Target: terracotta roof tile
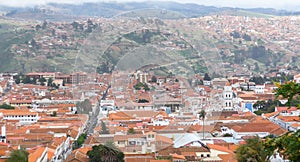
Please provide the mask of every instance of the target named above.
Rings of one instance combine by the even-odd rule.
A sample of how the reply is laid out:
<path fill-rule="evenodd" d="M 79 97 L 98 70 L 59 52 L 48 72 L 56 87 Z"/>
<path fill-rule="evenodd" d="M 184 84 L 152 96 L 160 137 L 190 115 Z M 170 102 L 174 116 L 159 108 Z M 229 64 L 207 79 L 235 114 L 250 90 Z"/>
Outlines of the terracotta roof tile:
<path fill-rule="evenodd" d="M 41 147 L 39 148 L 32 153 L 30 155 L 29 153 L 28 162 L 35 162 L 39 159 L 37 158 L 40 158 L 45 151 L 47 149 L 45 147 Z"/>

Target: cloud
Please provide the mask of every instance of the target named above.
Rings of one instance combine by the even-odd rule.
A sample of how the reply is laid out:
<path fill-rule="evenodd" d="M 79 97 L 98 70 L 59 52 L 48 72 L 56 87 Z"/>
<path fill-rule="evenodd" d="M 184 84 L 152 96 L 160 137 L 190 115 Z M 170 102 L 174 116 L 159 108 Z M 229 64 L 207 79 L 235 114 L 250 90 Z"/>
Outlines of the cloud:
<path fill-rule="evenodd" d="M 165 1 L 174 1 L 182 3 L 195 3 L 204 5 L 208 5 L 222 7 L 233 7 L 252 8 L 257 7 L 270 8 L 283 9 L 300 10 L 300 1 L 294 0 L 240 0 L 183 0 L 162 0 Z M 41 5 L 46 4 L 50 2 L 62 3 L 77 4 L 87 2 L 104 2 L 102 1 L 109 2 L 126 2 L 133 1 L 138 2 L 147 1 L 145 0 L 0 0 L 0 4 L 10 6 L 18 6 L 18 7 L 22 6 L 22 7 L 26 6 Z M 160 0 L 151 0 L 154 1 L 162 1 Z"/>

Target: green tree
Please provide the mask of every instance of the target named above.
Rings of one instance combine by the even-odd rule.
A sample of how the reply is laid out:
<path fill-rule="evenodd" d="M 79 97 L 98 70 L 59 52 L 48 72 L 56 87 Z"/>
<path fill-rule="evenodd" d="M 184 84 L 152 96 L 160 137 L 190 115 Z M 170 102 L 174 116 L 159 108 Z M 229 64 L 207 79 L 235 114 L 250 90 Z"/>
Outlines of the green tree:
<path fill-rule="evenodd" d="M 65 86 L 65 80 L 63 80 L 62 85 L 63 86 Z"/>
<path fill-rule="evenodd" d="M 134 128 L 129 128 L 128 130 L 128 134 L 135 134 L 135 132 Z"/>
<path fill-rule="evenodd" d="M 31 82 L 31 80 L 29 76 L 25 76 L 22 80 L 22 83 L 26 84 L 30 84 Z"/>
<path fill-rule="evenodd" d="M 206 115 L 206 114 L 205 110 L 202 109 L 199 113 L 199 119 L 202 120 L 202 126 L 203 140 L 204 138 L 204 122 Z"/>
<path fill-rule="evenodd" d="M 278 87 L 275 91 L 275 94 L 276 98 L 281 97 L 284 99 L 288 99 L 287 103 L 288 107 L 291 107 L 291 103 L 292 103 L 294 97 L 299 95 L 300 93 L 300 84 L 298 84 L 292 81 L 290 81 L 284 84 L 282 84 L 276 83 L 277 88 Z"/>
<path fill-rule="evenodd" d="M 21 82 L 21 77 L 23 76 L 17 75 L 15 78 L 15 83 L 18 84 Z"/>
<path fill-rule="evenodd" d="M 236 157 L 238 161 L 239 162 L 268 162 L 269 158 L 270 158 L 274 151 L 274 149 L 266 146 L 262 140 L 257 136 L 256 137 L 250 138 L 246 140 L 246 144 L 241 145 L 237 148 L 236 153 Z"/>
<path fill-rule="evenodd" d="M 300 146 L 300 130 L 296 131 L 298 132 L 289 132 L 279 137 L 274 139 L 270 142 L 272 145 L 273 147 L 275 144 L 275 148 L 273 149 L 278 149 L 278 153 L 279 151 L 284 157 L 289 159 L 290 161 L 295 162 L 299 161 L 300 157 L 300 150 L 299 152 Z"/>
<path fill-rule="evenodd" d="M 43 77 L 39 78 L 39 81 L 42 86 L 44 86 L 46 81 L 48 81 L 44 78 Z"/>
<path fill-rule="evenodd" d="M 157 78 L 154 74 L 151 79 L 151 82 L 156 83 L 157 82 Z"/>
<path fill-rule="evenodd" d="M 47 80 L 47 86 L 52 86 L 53 84 L 53 80 L 54 79 L 50 78 Z"/>
<path fill-rule="evenodd" d="M 210 81 L 211 81 L 211 80 L 210 76 L 206 73 L 205 74 L 203 80 Z"/>
<path fill-rule="evenodd" d="M 0 104 L 0 109 L 14 109 L 14 107 L 5 103 L 1 105 Z"/>
<path fill-rule="evenodd" d="M 85 133 L 81 134 L 77 139 L 77 140 L 74 141 L 73 146 L 73 150 L 81 147 L 83 144 L 87 136 Z"/>
<path fill-rule="evenodd" d="M 15 151 L 11 152 L 9 159 L 8 158 L 7 162 L 26 162 L 28 161 L 28 157 L 29 153 L 27 151 L 23 150 L 13 150 Z"/>
<path fill-rule="evenodd" d="M 55 111 L 54 110 L 50 116 L 52 117 L 56 117 L 57 116 L 57 112 Z"/>
<path fill-rule="evenodd" d="M 92 150 L 88 151 L 87 154 L 89 156 L 90 162 L 124 162 L 124 155 L 121 151 L 101 144 L 100 145 L 92 147 Z"/>
<path fill-rule="evenodd" d="M 144 88 L 145 91 L 150 91 L 150 90 L 149 86 L 145 83 L 143 84 Z"/>

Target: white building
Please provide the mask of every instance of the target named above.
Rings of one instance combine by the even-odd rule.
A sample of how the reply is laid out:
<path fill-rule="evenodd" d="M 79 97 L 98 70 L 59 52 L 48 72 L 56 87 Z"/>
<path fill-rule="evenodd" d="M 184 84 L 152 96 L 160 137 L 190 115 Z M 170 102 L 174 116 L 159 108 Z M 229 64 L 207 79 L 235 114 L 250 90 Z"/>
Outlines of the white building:
<path fill-rule="evenodd" d="M 224 86 L 223 95 L 223 106 L 224 110 L 233 110 L 233 91 L 231 86 Z"/>
<path fill-rule="evenodd" d="M 0 116 L 2 116 L 4 120 L 16 120 L 20 122 L 22 124 L 34 123 L 38 121 L 39 118 L 38 113 L 34 112 L 27 111 L 23 111 L 19 110 L 21 111 L 9 110 L 4 110 L 0 112 Z"/>
<path fill-rule="evenodd" d="M 265 89 L 265 85 L 256 85 L 254 89 L 254 92 L 257 94 L 264 94 Z"/>

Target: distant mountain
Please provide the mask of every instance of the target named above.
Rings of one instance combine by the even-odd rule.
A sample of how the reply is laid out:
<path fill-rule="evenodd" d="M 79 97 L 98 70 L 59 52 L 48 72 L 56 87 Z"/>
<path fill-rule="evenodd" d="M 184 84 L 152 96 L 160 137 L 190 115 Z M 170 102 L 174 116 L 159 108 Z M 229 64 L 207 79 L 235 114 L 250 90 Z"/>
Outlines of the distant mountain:
<path fill-rule="evenodd" d="M 45 19 L 58 21 L 61 20 L 72 20 L 76 17 L 96 16 L 105 17 L 109 18 L 122 15 L 126 16 L 133 14 L 128 14 L 129 12 L 133 12 L 152 9 L 156 9 L 156 12 L 171 12 L 171 15 L 175 15 L 173 19 L 187 17 L 187 18 L 203 16 L 212 14 L 223 13 L 227 11 L 233 12 L 242 10 L 244 11 L 258 13 L 263 14 L 280 16 L 295 15 L 299 15 L 300 12 L 291 12 L 283 10 L 277 10 L 269 8 L 255 8 L 251 9 L 233 8 L 226 7 L 220 8 L 189 3 L 184 4 L 173 2 L 155 2 L 138 2 L 116 3 L 111 2 L 87 3 L 76 5 L 69 4 L 51 3 L 41 6 L 30 7 L 24 8 L 16 8 L 12 7 L 0 6 L 0 11 L 6 13 L 6 16 L 25 19 L 28 18 L 45 20 Z M 158 17 L 164 19 L 171 19 L 170 15 L 166 16 L 166 18 L 164 14 L 152 14 L 153 17 Z"/>

